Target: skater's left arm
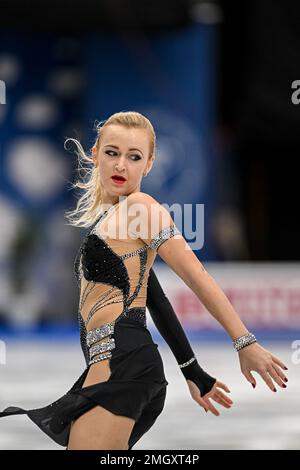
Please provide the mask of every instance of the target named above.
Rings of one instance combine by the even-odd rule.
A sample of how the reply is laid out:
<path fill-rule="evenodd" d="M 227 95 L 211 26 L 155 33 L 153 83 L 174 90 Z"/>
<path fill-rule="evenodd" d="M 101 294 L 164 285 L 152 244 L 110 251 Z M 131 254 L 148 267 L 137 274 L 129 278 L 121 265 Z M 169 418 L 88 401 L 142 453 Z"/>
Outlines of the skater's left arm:
<path fill-rule="evenodd" d="M 210 313 L 225 329 L 233 341 L 249 333 L 249 332 L 225 294 L 213 278 L 206 270 L 176 227 L 172 218 L 166 209 L 161 206 L 156 200 L 147 194 L 139 192 L 134 199 L 144 205 L 147 213 L 148 234 L 141 236 L 145 243 L 157 250 L 159 255 L 196 295 Z M 249 344 L 238 351 L 241 370 L 245 377 L 255 388 L 256 382 L 250 370 L 258 372 L 267 385 L 272 391 L 276 391 L 272 379 L 281 387 L 285 387 L 286 376 L 281 369 L 288 369 L 282 361 L 255 341 Z M 169 230 L 164 240 L 156 238 L 161 228 L 165 230 L 168 226 L 173 228 L 177 235 L 173 235 Z M 158 212 L 164 215 L 164 221 L 157 223 L 157 217 L 153 218 Z"/>
<path fill-rule="evenodd" d="M 198 259 L 182 236 L 179 238 L 174 237 L 166 241 L 159 247 L 158 252 L 159 256 L 178 274 L 188 287 L 190 287 L 213 317 L 223 326 L 233 341 L 241 337 L 250 333 L 246 327 L 223 291 L 219 286 L 214 279 L 205 269 L 203 265 Z M 276 391 L 273 380 L 284 389 L 285 387 L 286 376 L 281 369 L 287 369 L 284 363 L 278 358 L 255 341 L 249 344 L 238 351 L 241 370 L 244 375 L 249 382 L 256 386 L 256 381 L 254 377 L 251 373 L 251 370 L 258 372 L 267 385 L 272 391 Z"/>

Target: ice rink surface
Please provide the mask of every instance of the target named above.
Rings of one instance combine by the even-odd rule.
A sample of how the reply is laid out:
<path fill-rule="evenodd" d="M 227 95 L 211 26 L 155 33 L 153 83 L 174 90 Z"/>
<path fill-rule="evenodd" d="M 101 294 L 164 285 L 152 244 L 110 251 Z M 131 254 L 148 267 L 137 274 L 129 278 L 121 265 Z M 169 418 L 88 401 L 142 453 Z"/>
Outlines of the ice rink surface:
<path fill-rule="evenodd" d="M 162 449 L 287 449 L 300 449 L 300 364 L 293 363 L 291 341 L 259 342 L 267 349 L 284 361 L 289 369 L 286 373 L 289 380 L 285 390 L 276 385 L 277 393 L 271 391 L 257 373 L 253 373 L 258 383 L 255 390 L 241 373 L 237 354 L 230 342 L 210 342 L 199 345 L 192 344 L 200 365 L 212 375 L 228 385 L 231 391 L 230 396 L 234 403 L 231 409 L 226 409 L 214 401 L 216 407 L 222 414 L 217 417 L 204 411 L 192 398 L 184 378 L 170 350 L 165 344 L 159 343 L 159 350 L 164 363 L 166 377 L 169 382 L 164 410 L 150 430 L 142 437 L 133 450 Z M 25 408 L 36 408 L 48 405 L 66 393 L 84 369 L 85 365 L 80 347 L 77 341 L 60 342 L 40 341 L 22 343 L 8 340 L 6 344 L 6 364 L 0 364 L 0 412 L 10 405 Z M 64 450 L 39 429 L 26 415 L 0 417 L 0 449 L 55 449 Z"/>

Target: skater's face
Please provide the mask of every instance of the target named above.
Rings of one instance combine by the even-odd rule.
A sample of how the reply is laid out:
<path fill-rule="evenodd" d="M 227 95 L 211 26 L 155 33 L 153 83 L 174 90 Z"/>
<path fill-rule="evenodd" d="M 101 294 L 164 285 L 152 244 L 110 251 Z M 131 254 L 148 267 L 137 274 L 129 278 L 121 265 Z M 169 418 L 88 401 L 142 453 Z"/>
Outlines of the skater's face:
<path fill-rule="evenodd" d="M 102 194 L 112 197 L 127 195 L 139 191 L 142 179 L 151 169 L 153 162 L 153 158 L 149 158 L 150 146 L 150 137 L 149 133 L 146 129 L 126 128 L 120 125 L 110 124 L 102 129 L 100 137 L 92 150 L 94 162 L 98 169 Z M 126 179 L 121 183 L 117 180 L 112 178 L 113 175 L 118 175 Z"/>

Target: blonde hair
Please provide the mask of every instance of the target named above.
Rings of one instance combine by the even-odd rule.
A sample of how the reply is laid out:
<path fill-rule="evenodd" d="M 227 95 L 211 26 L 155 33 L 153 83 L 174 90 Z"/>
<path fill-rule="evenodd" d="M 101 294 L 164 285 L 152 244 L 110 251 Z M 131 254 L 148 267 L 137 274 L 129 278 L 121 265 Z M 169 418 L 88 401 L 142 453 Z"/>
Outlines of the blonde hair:
<path fill-rule="evenodd" d="M 69 140 L 73 141 L 77 145 L 78 167 L 79 179 L 75 183 L 71 183 L 72 189 L 79 188 L 83 190 L 83 194 L 79 198 L 75 209 L 65 213 L 65 217 L 71 222 L 67 225 L 82 227 L 90 227 L 97 219 L 102 198 L 99 176 L 99 168 L 94 165 L 92 156 L 92 152 L 86 153 L 78 139 L 68 138 L 65 143 Z M 113 114 L 106 120 L 96 124 L 97 137 L 94 145 L 95 145 L 98 151 L 102 131 L 100 130 L 111 124 L 123 126 L 127 128 L 135 128 L 148 130 L 150 134 L 150 146 L 149 159 L 155 159 L 156 145 L 156 137 L 154 129 L 150 121 L 143 115 L 138 112 L 131 111 L 119 112 Z M 83 175 L 81 177 L 81 171 L 83 171 Z"/>

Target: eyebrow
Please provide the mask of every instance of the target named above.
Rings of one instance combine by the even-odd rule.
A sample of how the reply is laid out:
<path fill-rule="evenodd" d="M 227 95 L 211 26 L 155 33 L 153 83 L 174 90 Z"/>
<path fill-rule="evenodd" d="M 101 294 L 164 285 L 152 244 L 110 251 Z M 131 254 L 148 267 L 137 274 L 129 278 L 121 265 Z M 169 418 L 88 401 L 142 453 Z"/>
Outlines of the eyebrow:
<path fill-rule="evenodd" d="M 117 149 L 119 149 L 119 147 L 115 145 L 110 144 L 106 144 L 104 147 L 108 146 L 113 147 Z M 130 148 L 129 151 L 136 150 L 142 153 L 143 155 L 143 152 L 137 148 Z"/>

